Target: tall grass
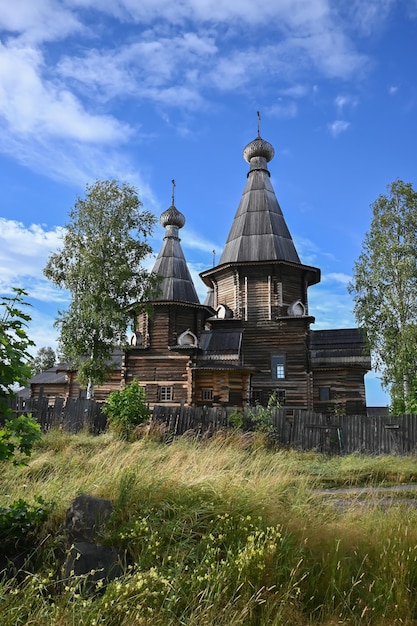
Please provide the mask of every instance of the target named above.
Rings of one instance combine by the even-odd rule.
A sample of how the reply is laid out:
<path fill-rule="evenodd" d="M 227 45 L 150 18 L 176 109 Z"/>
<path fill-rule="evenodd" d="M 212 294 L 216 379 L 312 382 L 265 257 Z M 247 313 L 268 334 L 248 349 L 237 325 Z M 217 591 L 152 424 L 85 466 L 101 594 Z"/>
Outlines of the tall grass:
<path fill-rule="evenodd" d="M 334 502 L 318 489 L 326 486 L 389 484 L 414 480 L 416 460 L 412 457 L 326 457 L 312 453 L 265 449 L 261 440 L 225 433 L 204 442 L 182 439 L 167 445 L 146 439 L 132 443 L 121 442 L 108 435 L 94 437 L 53 432 L 45 436 L 25 469 L 3 465 L 0 489 L 0 506 L 19 498 L 32 499 L 36 494 L 58 505 L 41 530 L 38 571 L 6 579 L 0 585 L 0 622 L 6 626 L 29 624 L 144 626 L 301 626 L 317 624 L 387 625 L 417 623 L 417 515 L 412 497 L 389 506 L 381 506 L 377 495 L 366 494 L 366 502 L 357 498 Z M 64 580 L 56 565 L 56 532 L 72 499 L 82 492 L 111 499 L 115 508 L 104 541 L 126 553 L 126 574 L 94 593 L 87 592 L 85 577 Z"/>

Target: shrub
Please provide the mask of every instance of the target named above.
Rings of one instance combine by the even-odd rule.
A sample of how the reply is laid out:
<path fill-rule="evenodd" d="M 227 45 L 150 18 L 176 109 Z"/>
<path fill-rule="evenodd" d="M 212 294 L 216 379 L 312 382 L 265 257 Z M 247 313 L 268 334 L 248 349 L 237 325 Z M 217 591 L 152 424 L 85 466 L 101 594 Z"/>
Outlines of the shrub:
<path fill-rule="evenodd" d="M 150 418 L 150 411 L 145 402 L 145 390 L 135 378 L 132 383 L 119 391 L 114 391 L 110 393 L 103 408 L 103 412 L 107 415 L 110 429 L 123 439 L 128 439 L 131 435 L 135 427 L 144 422 Z"/>
<path fill-rule="evenodd" d="M 23 416 L 15 417 L 9 405 L 9 400 L 13 397 L 15 384 L 24 385 L 31 376 L 31 371 L 28 361 L 30 357 L 28 349 L 35 344 L 29 337 L 26 330 L 28 323 L 32 318 L 21 310 L 29 304 L 23 298 L 28 295 L 23 289 L 15 288 L 13 297 L 0 297 L 0 461 L 7 460 L 15 460 L 15 452 L 21 452 L 29 457 L 33 444 L 40 439 L 40 429 L 31 416 Z"/>
<path fill-rule="evenodd" d="M 280 404 L 278 400 L 275 392 L 271 394 L 266 407 L 258 404 L 254 407 L 249 407 L 245 409 L 244 413 L 237 411 L 231 414 L 229 418 L 229 423 L 233 428 L 246 430 L 270 434 L 274 432 L 272 413 L 275 408 L 280 408 Z"/>
<path fill-rule="evenodd" d="M 8 507 L 0 507 L 0 537 L 1 553 L 4 555 L 12 555 L 18 551 L 30 548 L 34 541 L 34 536 L 39 527 L 47 518 L 54 505 L 53 503 L 48 503 L 43 500 L 41 496 L 34 496 L 35 504 L 32 505 L 22 499 L 15 501 Z"/>
<path fill-rule="evenodd" d="M 15 465 L 23 465 L 14 457 L 18 451 L 28 457 L 31 453 L 33 445 L 40 440 L 41 436 L 40 426 L 30 414 L 26 416 L 23 415 L 7 417 L 4 424 L 0 429 L 0 460 L 12 460 Z"/>

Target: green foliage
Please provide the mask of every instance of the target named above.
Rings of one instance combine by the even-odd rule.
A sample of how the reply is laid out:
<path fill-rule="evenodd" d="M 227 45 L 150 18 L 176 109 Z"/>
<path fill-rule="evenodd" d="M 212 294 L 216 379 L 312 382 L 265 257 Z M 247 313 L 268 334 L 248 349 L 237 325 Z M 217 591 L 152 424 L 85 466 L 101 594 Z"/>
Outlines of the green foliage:
<path fill-rule="evenodd" d="M 238 411 L 234 412 L 229 418 L 229 423 L 233 428 L 259 432 L 266 434 L 270 434 L 274 432 L 273 417 L 273 410 L 281 407 L 277 397 L 276 391 L 270 395 L 266 408 L 258 403 L 255 407 L 246 407 L 244 413 Z"/>
<path fill-rule="evenodd" d="M 0 507 L 0 545 L 1 554 L 6 555 L 12 555 L 22 550 L 24 550 L 32 546 L 36 534 L 42 524 L 48 517 L 55 504 L 45 502 L 41 496 L 34 496 L 35 504 L 30 504 L 22 499 L 15 501 L 8 507 Z"/>
<path fill-rule="evenodd" d="M 31 416 L 14 416 L 8 404 L 10 397 L 14 395 L 14 385 L 24 385 L 32 373 L 28 361 L 30 357 L 27 349 L 35 343 L 29 339 L 26 329 L 31 317 L 22 311 L 22 307 L 27 306 L 24 297 L 28 295 L 24 290 L 15 288 L 15 297 L 3 297 L 0 301 L 0 309 L 2 313 L 0 319 L 0 461 L 9 460 L 15 461 L 17 451 L 25 455 L 30 455 L 33 444 L 40 439 L 40 427 Z"/>
<path fill-rule="evenodd" d="M 78 369 L 78 379 L 85 387 L 104 382 L 111 368 L 111 358 L 114 346 L 125 343 L 125 333 L 131 322 L 131 304 L 139 306 L 157 293 L 159 282 L 157 278 L 142 267 L 143 261 L 152 251 L 147 239 L 151 234 L 156 219 L 149 211 L 143 210 L 134 187 L 114 181 L 99 181 L 87 186 L 85 199 L 78 198 L 69 214 L 70 220 L 66 227 L 61 250 L 51 255 L 44 270 L 45 275 L 55 284 L 70 291 L 71 301 L 68 310 L 60 312 L 56 324 L 60 330 L 60 350 L 65 358 L 73 363 Z"/>
<path fill-rule="evenodd" d="M 15 458 L 18 452 L 29 457 L 34 444 L 40 440 L 41 436 L 41 431 L 40 426 L 31 415 L 10 416 L 6 417 L 4 425 L 0 427 L 0 461 L 8 460 L 12 460 L 14 464 L 22 464 Z"/>
<path fill-rule="evenodd" d="M 54 350 L 50 347 L 41 347 L 38 351 L 35 357 L 30 361 L 30 365 L 32 372 L 33 376 L 37 374 L 45 371 L 51 368 L 55 365 L 56 359 L 56 355 Z"/>
<path fill-rule="evenodd" d="M 29 339 L 26 329 L 32 318 L 21 309 L 30 305 L 23 299 L 28 294 L 20 288 L 14 288 L 14 297 L 1 297 L 0 302 L 0 419 L 6 417 L 8 405 L 7 399 L 14 394 L 14 385 L 24 385 L 31 376 L 31 369 L 27 362 L 30 358 L 28 348 L 35 345 L 33 341 Z"/>
<path fill-rule="evenodd" d="M 392 403 L 398 411 L 403 412 L 416 397 L 417 353 L 417 193 L 410 184 L 397 179 L 388 186 L 388 195 L 382 195 L 372 204 L 373 216 L 370 229 L 366 235 L 362 247 L 362 251 L 354 267 L 354 277 L 348 289 L 354 298 L 354 312 L 358 323 L 366 332 L 375 367 L 381 372 L 383 385 L 390 390 Z"/>
<path fill-rule="evenodd" d="M 150 411 L 145 401 L 145 389 L 141 387 L 138 381 L 134 379 L 131 384 L 119 391 L 114 391 L 110 393 L 103 408 L 103 412 L 107 415 L 110 427 L 110 429 L 123 439 L 129 438 L 135 427 L 149 419 L 150 415 Z"/>

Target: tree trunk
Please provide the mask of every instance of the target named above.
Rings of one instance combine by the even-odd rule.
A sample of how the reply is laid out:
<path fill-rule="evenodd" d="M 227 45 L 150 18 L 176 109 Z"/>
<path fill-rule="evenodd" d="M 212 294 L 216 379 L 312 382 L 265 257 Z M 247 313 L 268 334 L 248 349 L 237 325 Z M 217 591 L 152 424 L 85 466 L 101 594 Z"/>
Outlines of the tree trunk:
<path fill-rule="evenodd" d="M 86 397 L 89 401 L 90 400 L 94 399 L 94 386 L 92 383 L 91 378 L 89 378 L 87 387 L 86 392 Z"/>

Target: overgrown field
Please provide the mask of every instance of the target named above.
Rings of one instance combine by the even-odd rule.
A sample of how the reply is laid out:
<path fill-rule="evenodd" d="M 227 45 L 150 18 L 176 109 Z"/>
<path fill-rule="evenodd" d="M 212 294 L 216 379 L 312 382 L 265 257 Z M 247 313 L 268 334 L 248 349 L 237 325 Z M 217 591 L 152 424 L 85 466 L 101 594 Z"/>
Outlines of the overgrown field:
<path fill-rule="evenodd" d="M 417 624 L 417 515 L 412 492 L 389 506 L 373 494 L 366 494 L 366 503 L 347 497 L 342 507 L 319 490 L 331 487 L 359 485 L 384 485 L 417 481 L 417 459 L 413 457 L 368 457 L 358 455 L 328 458 L 318 454 L 266 449 L 262 435 L 220 434 L 207 442 L 182 439 L 168 445 L 147 439 L 128 444 L 107 435 L 97 437 L 51 432 L 37 445 L 27 466 L 19 468 L 6 463 L 1 466 L 0 505 L 4 509 L 21 498 L 33 504 L 40 495 L 47 515 L 34 537 L 36 571 L 5 577 L 0 585 L 0 621 L 3 626 L 31 625 L 186 626 L 290 626 L 351 624 L 368 625 Z M 72 500 L 81 493 L 111 499 L 115 510 L 102 542 L 126 551 L 128 565 L 125 574 L 105 587 L 88 591 L 82 578 L 64 579 L 56 563 L 60 547 L 56 533 Z"/>

